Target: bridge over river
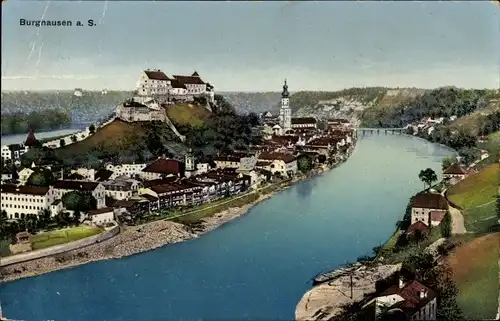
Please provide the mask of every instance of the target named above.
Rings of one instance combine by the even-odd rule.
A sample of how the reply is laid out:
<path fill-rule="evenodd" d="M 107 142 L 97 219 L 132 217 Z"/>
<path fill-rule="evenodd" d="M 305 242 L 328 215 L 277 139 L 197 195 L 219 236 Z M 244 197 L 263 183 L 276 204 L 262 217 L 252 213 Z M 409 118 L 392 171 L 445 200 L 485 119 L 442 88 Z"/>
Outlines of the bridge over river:
<path fill-rule="evenodd" d="M 366 128 L 358 127 L 360 128 L 355 128 L 356 133 L 358 136 L 360 132 L 362 136 L 372 134 L 378 134 L 382 133 L 387 134 L 402 134 L 405 132 L 406 128 Z"/>

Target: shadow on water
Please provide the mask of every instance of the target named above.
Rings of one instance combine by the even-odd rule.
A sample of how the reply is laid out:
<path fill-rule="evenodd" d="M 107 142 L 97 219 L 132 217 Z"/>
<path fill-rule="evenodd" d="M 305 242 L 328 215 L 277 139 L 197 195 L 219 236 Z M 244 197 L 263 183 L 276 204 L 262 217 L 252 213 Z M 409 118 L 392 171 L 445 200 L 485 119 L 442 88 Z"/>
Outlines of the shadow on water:
<path fill-rule="evenodd" d="M 299 183 L 296 187 L 297 195 L 301 198 L 303 199 L 309 197 L 311 194 L 317 182 L 316 180 L 308 180 L 310 181 L 306 181 Z"/>

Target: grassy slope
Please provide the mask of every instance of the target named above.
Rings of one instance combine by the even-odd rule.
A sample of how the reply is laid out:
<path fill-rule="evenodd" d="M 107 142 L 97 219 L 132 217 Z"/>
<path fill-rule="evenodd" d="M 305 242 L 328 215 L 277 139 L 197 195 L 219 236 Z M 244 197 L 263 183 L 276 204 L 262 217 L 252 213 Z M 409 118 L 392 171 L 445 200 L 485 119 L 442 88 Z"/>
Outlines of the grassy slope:
<path fill-rule="evenodd" d="M 82 239 L 83 238 L 98 234 L 103 231 L 102 229 L 86 226 L 80 226 L 78 227 L 53 231 L 43 233 L 32 236 L 30 240 L 31 241 L 33 250 L 37 250 Z"/>
<path fill-rule="evenodd" d="M 485 204 L 494 200 L 495 196 L 498 195 L 500 183 L 500 165 L 498 162 L 487 167 L 478 173 L 468 177 L 459 183 L 451 187 L 448 191 L 448 196 L 451 201 L 461 207 L 466 209 Z"/>
<path fill-rule="evenodd" d="M 211 116 L 211 112 L 205 108 L 201 106 L 190 104 L 178 104 L 171 106 L 167 107 L 167 115 L 171 120 L 175 124 L 195 126 L 200 126 Z"/>
<path fill-rule="evenodd" d="M 85 140 L 63 147 L 63 150 L 82 153 L 87 152 L 95 148 L 111 151 L 115 151 L 125 149 L 130 146 L 135 144 L 137 140 L 145 135 L 145 131 L 141 123 L 129 123 L 118 120 L 116 120 L 102 128 L 98 129 L 95 133 Z"/>
<path fill-rule="evenodd" d="M 484 233 L 489 231 L 491 226 L 495 225 L 499 219 L 495 214 L 495 202 L 490 202 L 485 205 L 472 208 L 463 211 L 464 221 L 465 227 L 468 232 L 480 233 Z"/>
<path fill-rule="evenodd" d="M 498 274 L 498 264 L 500 237 L 500 233 L 495 233 L 475 239 L 457 248 L 455 252 L 449 256 L 448 261 L 453 269 L 453 277 L 459 289 L 458 304 L 462 309 L 467 319 L 476 320 L 491 318 L 495 316 L 497 310 L 499 285 Z"/>

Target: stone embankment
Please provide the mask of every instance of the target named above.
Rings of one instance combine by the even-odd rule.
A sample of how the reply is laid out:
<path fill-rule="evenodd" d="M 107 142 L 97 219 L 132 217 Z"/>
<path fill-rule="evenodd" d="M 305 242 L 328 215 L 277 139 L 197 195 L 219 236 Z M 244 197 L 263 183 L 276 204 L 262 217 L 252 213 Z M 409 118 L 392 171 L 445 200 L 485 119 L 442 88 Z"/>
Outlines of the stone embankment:
<path fill-rule="evenodd" d="M 300 321 L 305 320 L 328 320 L 343 312 L 343 307 L 348 304 L 362 301 L 366 294 L 374 293 L 376 281 L 385 279 L 397 272 L 401 269 L 401 264 L 391 265 L 379 265 L 373 266 L 363 265 L 358 263 L 350 267 L 342 269 L 342 274 L 329 282 L 321 284 L 313 288 L 306 292 L 296 307 L 295 318 Z M 352 298 L 351 295 L 351 275 L 352 277 Z"/>
<path fill-rule="evenodd" d="M 9 265 L 1 268 L 0 273 L 0 282 L 11 281 L 16 279 L 38 275 L 99 260 L 115 259 L 151 250 L 167 245 L 195 238 L 245 214 L 253 205 L 273 195 L 272 193 L 262 196 L 254 202 L 237 208 L 230 208 L 211 217 L 203 219 L 199 227 L 195 229 L 185 225 L 165 220 L 161 220 L 134 227 L 127 227 L 119 234 L 111 239 L 75 250 L 55 255 L 32 260 L 26 262 Z"/>

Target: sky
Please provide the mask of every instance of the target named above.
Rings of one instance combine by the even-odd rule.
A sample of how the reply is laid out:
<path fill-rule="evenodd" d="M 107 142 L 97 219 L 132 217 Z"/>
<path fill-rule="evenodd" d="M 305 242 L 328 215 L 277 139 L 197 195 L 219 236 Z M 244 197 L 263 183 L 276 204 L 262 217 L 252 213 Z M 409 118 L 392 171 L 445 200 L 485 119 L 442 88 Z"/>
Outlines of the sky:
<path fill-rule="evenodd" d="M 141 71 L 147 69 L 160 69 L 167 74 L 192 74 L 195 70 L 219 91 L 279 91 L 286 77 L 290 91 L 309 90 L 338 90 L 343 88 L 376 86 L 432 88 L 444 86 L 471 88 L 500 88 L 500 7 L 487 1 L 481 2 L 411 2 L 407 1 L 377 2 L 332 1 L 328 2 L 238 2 L 222 1 L 218 2 L 98 1 L 39 1 L 9 0 L 2 4 L 2 90 L 96 89 L 133 90 Z M 85 26 L 78 27 L 20 26 L 20 19 L 37 20 L 81 20 Z M 96 25 L 87 27 L 88 19 L 93 19 Z"/>

